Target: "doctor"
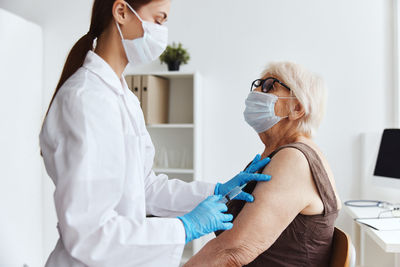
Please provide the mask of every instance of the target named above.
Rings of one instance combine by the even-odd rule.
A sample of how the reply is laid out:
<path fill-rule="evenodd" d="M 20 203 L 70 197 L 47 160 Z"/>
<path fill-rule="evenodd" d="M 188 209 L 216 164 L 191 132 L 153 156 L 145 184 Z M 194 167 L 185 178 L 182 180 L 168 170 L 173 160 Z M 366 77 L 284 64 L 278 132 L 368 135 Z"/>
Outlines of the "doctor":
<path fill-rule="evenodd" d="M 232 215 L 226 214 L 227 206 L 217 201 L 233 188 L 251 180 L 266 181 L 271 177 L 260 174 L 252 174 L 268 163 L 268 159 L 262 161 L 258 155 L 249 168 L 224 184 L 210 184 L 202 182 L 185 183 L 179 180 L 168 180 L 167 175 L 157 175 L 152 171 L 154 148 L 146 128 L 139 101 L 129 90 L 122 74 L 128 63 L 135 64 L 148 63 L 158 58 L 167 45 L 168 32 L 166 25 L 171 0 L 95 0 L 90 29 L 73 47 L 68 57 L 44 122 L 40 137 L 40 143 L 45 166 L 56 187 L 54 195 L 60 237 L 46 264 L 50 267 L 77 266 L 178 266 L 185 244 L 203 235 L 219 230 L 229 230 L 232 226 Z M 252 202 L 254 197 L 243 192 L 238 198 Z"/>

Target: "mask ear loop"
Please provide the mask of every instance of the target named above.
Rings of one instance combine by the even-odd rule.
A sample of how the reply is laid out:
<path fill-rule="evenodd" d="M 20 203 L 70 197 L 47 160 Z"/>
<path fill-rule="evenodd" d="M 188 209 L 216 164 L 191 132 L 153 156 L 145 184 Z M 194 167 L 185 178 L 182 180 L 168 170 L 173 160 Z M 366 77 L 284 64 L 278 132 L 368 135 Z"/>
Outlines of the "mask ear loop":
<path fill-rule="evenodd" d="M 116 25 L 122 40 L 124 39 L 122 32 L 119 25 L 117 21 L 115 21 Z"/>
<path fill-rule="evenodd" d="M 143 21 L 136 11 L 126 2 L 125 3 L 128 7 L 135 15 L 139 20 L 139 21 L 143 23 Z M 122 32 L 119 25 L 117 21 L 115 21 L 116 23 L 116 25 L 122 39 L 124 39 Z"/>
<path fill-rule="evenodd" d="M 277 98 L 284 99 L 296 99 L 296 97 L 294 96 L 290 96 L 288 97 L 279 97 Z M 291 114 L 293 111 L 293 109 L 291 105 L 289 114 Z M 281 117 L 281 119 L 284 119 L 289 118 L 289 115 L 288 115 L 284 117 Z M 292 92 L 291 93 L 292 95 Z"/>
<path fill-rule="evenodd" d="M 142 24 L 143 22 L 143 21 L 136 11 L 126 2 L 125 3 L 128 7 L 135 15 L 139 20 Z M 119 25 L 117 21 L 115 21 L 116 23 L 116 25 L 122 39 L 123 40 L 124 38 L 121 30 Z"/>
<path fill-rule="evenodd" d="M 125 3 L 127 6 L 135 15 L 139 20 L 139 21 L 143 23 L 143 20 L 142 19 L 134 9 L 126 2 Z M 115 21 L 116 23 L 116 25 L 122 39 L 124 39 L 122 32 L 119 25 L 117 21 Z"/>
<path fill-rule="evenodd" d="M 125 2 L 129 9 L 136 15 L 139 20 L 143 23 L 143 20 L 142 19 L 134 9 L 126 2 Z"/>

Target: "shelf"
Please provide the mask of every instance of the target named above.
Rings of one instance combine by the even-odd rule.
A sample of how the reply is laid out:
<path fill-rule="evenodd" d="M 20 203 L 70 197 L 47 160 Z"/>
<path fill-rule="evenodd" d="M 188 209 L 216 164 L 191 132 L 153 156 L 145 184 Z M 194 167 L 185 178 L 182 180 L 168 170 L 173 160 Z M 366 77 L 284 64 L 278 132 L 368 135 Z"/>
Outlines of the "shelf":
<path fill-rule="evenodd" d="M 183 128 L 187 129 L 188 128 L 194 128 L 194 124 L 150 124 L 145 126 L 150 129 L 157 129 L 161 128 L 166 129 L 172 128 L 174 129 Z"/>
<path fill-rule="evenodd" d="M 159 173 L 164 173 L 166 174 L 170 173 L 175 174 L 194 174 L 194 170 L 193 169 L 189 169 L 171 168 L 153 168 L 154 172 Z"/>
<path fill-rule="evenodd" d="M 150 75 L 159 76 L 167 78 L 193 78 L 198 73 L 191 71 L 169 71 L 151 72 L 137 72 L 137 73 L 130 71 L 128 71 L 125 75 L 125 76 L 130 75 Z"/>

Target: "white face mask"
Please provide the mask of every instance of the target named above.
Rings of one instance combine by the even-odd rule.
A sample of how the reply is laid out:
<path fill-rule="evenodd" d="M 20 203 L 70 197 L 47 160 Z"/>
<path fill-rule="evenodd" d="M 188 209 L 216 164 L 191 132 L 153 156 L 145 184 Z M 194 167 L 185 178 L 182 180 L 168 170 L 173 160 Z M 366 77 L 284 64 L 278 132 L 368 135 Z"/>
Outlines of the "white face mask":
<path fill-rule="evenodd" d="M 160 25 L 142 20 L 135 10 L 127 3 L 126 3 L 128 7 L 137 17 L 141 22 L 144 32 L 144 36 L 133 40 L 124 39 L 119 25 L 116 21 L 117 28 L 120 34 L 125 52 L 129 63 L 134 64 L 144 64 L 149 63 L 155 60 L 163 53 L 166 48 L 168 41 L 168 28 L 164 25 Z"/>
<path fill-rule="evenodd" d="M 246 106 L 244 113 L 245 120 L 257 133 L 261 133 L 266 131 L 271 128 L 281 120 L 288 117 L 280 117 L 275 114 L 275 104 L 279 98 L 286 99 L 296 98 L 294 97 L 279 97 L 273 94 L 260 92 L 256 91 L 252 91 L 248 96 L 245 102 Z"/>

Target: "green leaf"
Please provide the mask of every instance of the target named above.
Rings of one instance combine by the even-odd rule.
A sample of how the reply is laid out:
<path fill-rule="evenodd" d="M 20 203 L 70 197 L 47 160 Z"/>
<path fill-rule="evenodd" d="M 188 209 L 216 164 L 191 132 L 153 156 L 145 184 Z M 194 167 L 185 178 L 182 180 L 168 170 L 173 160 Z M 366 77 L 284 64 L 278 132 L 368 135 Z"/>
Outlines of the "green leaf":
<path fill-rule="evenodd" d="M 181 43 L 175 44 L 177 43 L 173 42 L 172 45 L 168 45 L 166 49 L 163 53 L 159 58 L 160 58 L 161 63 L 166 63 L 178 61 L 182 64 L 187 64 L 190 59 L 190 56 L 187 50 L 183 48 L 182 44 Z"/>

